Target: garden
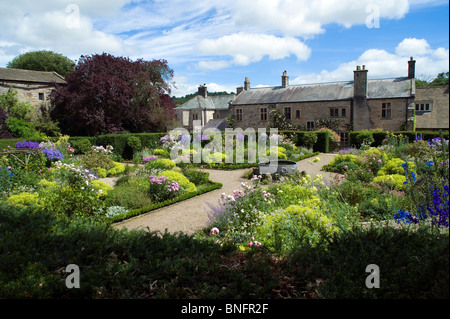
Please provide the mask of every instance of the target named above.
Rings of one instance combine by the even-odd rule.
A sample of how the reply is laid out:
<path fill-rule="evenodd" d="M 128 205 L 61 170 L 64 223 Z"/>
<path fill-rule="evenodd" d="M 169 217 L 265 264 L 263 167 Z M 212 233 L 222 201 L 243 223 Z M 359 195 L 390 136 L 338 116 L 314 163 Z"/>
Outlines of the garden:
<path fill-rule="evenodd" d="M 203 162 L 195 163 L 196 150 L 190 147 L 178 148 L 187 137 L 162 134 L 145 143 L 134 135 L 122 137 L 122 146 L 105 143 L 92 143 L 93 139 L 63 136 L 56 140 L 43 142 L 21 141 L 3 147 L 0 160 L 0 297 L 6 298 L 325 298 L 449 298 L 448 277 L 448 168 L 448 140 L 441 136 L 427 139 L 417 134 L 413 142 L 400 134 L 386 133 L 380 145 L 374 146 L 373 140 L 364 140 L 357 147 L 340 150 L 324 170 L 340 173 L 334 181 L 325 181 L 319 176 L 312 178 L 305 172 L 268 178 L 255 170 L 256 163 L 274 153 L 276 158 L 298 161 L 316 155 L 321 134 L 294 134 L 285 131 L 281 135 L 266 136 L 267 151 L 252 161 L 235 164 L 238 155 L 247 158 L 254 145 L 242 135 L 235 135 L 232 157 L 228 162 L 225 143 L 215 143 L 212 136 L 191 136 L 189 140 L 197 139 L 209 156 L 202 156 Z M 229 169 L 246 168 L 248 180 L 231 194 L 223 194 L 217 202 L 209 203 L 209 222 L 203 230 L 191 235 L 119 230 L 111 226 L 115 222 L 219 188 L 202 168 Z M 82 280 L 80 289 L 67 289 L 64 268 L 70 264 L 80 265 Z M 368 275 L 365 270 L 369 264 L 377 264 L 381 270 L 380 289 L 370 289 L 363 283 Z M 176 147 L 179 160 L 170 157 Z M 235 145 L 243 142 L 242 155 Z M 270 147 L 271 138 L 275 140 L 277 147 Z M 106 183 L 112 177 L 115 185 Z"/>

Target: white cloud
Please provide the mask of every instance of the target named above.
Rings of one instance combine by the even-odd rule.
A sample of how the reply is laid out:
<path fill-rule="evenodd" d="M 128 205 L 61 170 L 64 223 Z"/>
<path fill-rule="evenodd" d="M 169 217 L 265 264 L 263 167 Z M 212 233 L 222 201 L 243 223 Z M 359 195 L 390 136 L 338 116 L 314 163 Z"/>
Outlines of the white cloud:
<path fill-rule="evenodd" d="M 236 92 L 236 85 L 228 85 L 218 84 L 213 82 L 207 83 L 201 83 L 195 84 L 189 83 L 189 78 L 184 76 L 179 76 L 175 75 L 174 78 L 175 86 L 172 90 L 172 95 L 175 96 L 180 97 L 197 92 L 199 84 L 206 85 L 208 92 Z"/>
<path fill-rule="evenodd" d="M 340 65 L 334 70 L 323 70 L 318 73 L 307 74 L 298 76 L 291 81 L 291 84 L 315 83 L 339 81 L 349 81 L 353 80 L 353 73 L 357 65 L 364 65 L 368 71 L 368 77 L 374 79 L 380 78 L 403 77 L 408 75 L 408 61 L 411 55 L 416 61 L 416 77 L 421 78 L 434 78 L 439 72 L 449 71 L 449 50 L 441 47 L 433 50 L 425 39 L 408 38 L 399 43 L 395 50 L 395 53 L 390 53 L 385 50 L 379 49 L 369 49 L 362 53 L 357 60 L 346 62 Z M 412 49 L 416 49 L 415 53 Z"/>
<path fill-rule="evenodd" d="M 256 28 L 261 31 L 274 31 L 289 36 L 300 36 L 309 37 L 325 32 L 323 26 L 329 24 L 336 23 L 345 27 L 351 27 L 352 25 L 365 24 L 368 16 L 372 12 L 367 8 L 376 7 L 381 18 L 394 19 L 402 18 L 408 12 L 409 8 L 408 0 L 374 0 L 369 2 L 365 1 L 343 0 L 255 0 L 251 1 L 241 0 L 235 2 L 233 9 L 233 18 L 239 27 L 252 29 Z"/>
<path fill-rule="evenodd" d="M 396 54 L 402 56 L 414 56 L 412 55 L 421 56 L 426 55 L 430 53 L 431 52 L 430 47 L 428 43 L 425 39 L 407 38 L 402 41 L 396 48 Z"/>
<path fill-rule="evenodd" d="M 254 62 L 259 62 L 266 56 L 273 60 L 283 59 L 292 55 L 296 56 L 299 61 L 305 61 L 310 57 L 311 51 L 309 47 L 295 38 L 282 38 L 271 35 L 261 34 L 236 33 L 234 34 L 225 36 L 215 39 L 206 39 L 199 42 L 197 47 L 201 53 L 210 55 L 229 56 L 233 58 L 232 63 L 240 66 L 244 66 Z M 223 67 L 228 64 L 222 62 Z"/>

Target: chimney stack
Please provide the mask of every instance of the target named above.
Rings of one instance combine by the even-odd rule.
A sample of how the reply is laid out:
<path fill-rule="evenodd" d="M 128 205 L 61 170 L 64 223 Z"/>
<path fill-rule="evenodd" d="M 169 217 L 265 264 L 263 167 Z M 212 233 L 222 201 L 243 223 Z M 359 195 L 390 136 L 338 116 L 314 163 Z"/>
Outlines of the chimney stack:
<path fill-rule="evenodd" d="M 354 96 L 355 98 L 364 99 L 367 97 L 367 74 L 368 70 L 365 69 L 365 65 L 362 65 L 362 70 L 360 66 L 357 66 L 355 71 L 354 72 Z"/>
<path fill-rule="evenodd" d="M 241 87 L 237 87 L 236 90 L 236 95 L 239 95 L 244 89 L 242 86 Z"/>
<path fill-rule="evenodd" d="M 250 82 L 248 77 L 246 77 L 244 83 L 244 90 L 246 90 L 250 89 Z"/>
<path fill-rule="evenodd" d="M 202 98 L 207 98 L 207 88 L 205 84 L 204 85 L 200 85 L 198 89 L 198 95 L 204 97 Z"/>
<path fill-rule="evenodd" d="M 416 61 L 412 59 L 414 58 L 412 57 L 410 57 L 410 60 L 408 62 L 408 78 L 413 79 L 415 78 L 415 65 Z"/>
<path fill-rule="evenodd" d="M 284 88 L 288 86 L 289 86 L 289 76 L 288 78 L 287 73 L 288 72 L 284 71 L 282 77 L 282 87 Z"/>

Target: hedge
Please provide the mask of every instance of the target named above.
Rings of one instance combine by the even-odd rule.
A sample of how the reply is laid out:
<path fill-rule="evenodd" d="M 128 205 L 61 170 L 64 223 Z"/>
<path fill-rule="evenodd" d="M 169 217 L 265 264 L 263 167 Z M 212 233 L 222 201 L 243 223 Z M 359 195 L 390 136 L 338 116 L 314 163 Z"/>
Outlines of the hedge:
<path fill-rule="evenodd" d="M 397 131 L 395 132 L 363 130 L 364 131 L 352 132 L 349 133 L 349 138 L 350 146 L 359 148 L 361 143 L 358 143 L 358 137 L 362 134 L 369 136 L 371 135 L 374 141 L 370 146 L 376 147 L 382 145 L 383 140 L 386 139 L 388 134 L 402 135 L 408 138 L 409 142 L 414 142 L 417 136 L 422 135 L 422 140 L 430 140 L 437 137 L 442 137 L 449 140 L 449 131 Z"/>
<path fill-rule="evenodd" d="M 313 146 L 313 152 L 329 153 L 329 149 L 330 145 L 329 138 L 330 140 L 329 132 L 323 132 L 311 131 L 316 134 L 318 138 L 316 142 Z M 306 132 L 300 131 L 281 131 L 278 133 L 285 135 L 292 135 L 293 137 L 292 139 L 296 146 L 305 146 L 305 143 L 303 141 L 303 136 L 304 136 Z"/>
<path fill-rule="evenodd" d="M 110 134 L 102 135 L 91 137 L 70 137 L 69 140 L 70 143 L 75 143 L 81 140 L 89 140 L 92 145 L 102 145 L 104 146 L 109 145 L 113 146 L 115 154 L 120 155 L 124 159 L 129 160 L 133 158 L 133 152 L 132 148 L 128 144 L 128 139 L 133 136 L 138 137 L 141 142 L 141 148 L 154 148 L 157 142 L 159 142 L 160 138 L 166 135 L 168 133 L 127 133 L 125 134 Z"/>

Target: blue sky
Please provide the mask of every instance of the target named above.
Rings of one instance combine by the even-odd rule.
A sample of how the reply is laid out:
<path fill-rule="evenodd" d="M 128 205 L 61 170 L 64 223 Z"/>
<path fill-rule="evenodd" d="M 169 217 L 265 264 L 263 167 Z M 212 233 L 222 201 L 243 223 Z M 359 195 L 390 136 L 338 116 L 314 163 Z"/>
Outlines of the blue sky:
<path fill-rule="evenodd" d="M 416 77 L 429 79 L 449 70 L 449 2 L 441 0 L 271 0 L 212 0 L 203 2 L 194 0 L 96 0 L 46 0 L 38 1 L 17 0 L 0 2 L 0 67 L 3 67 L 17 55 L 29 51 L 46 49 L 60 53 L 77 60 L 80 56 L 105 52 L 118 56 L 127 56 L 134 60 L 140 58 L 147 60 L 166 59 L 175 74 L 172 95 L 179 96 L 195 92 L 199 84 L 206 84 L 209 91 L 235 91 L 237 86 L 242 86 L 245 78 L 249 77 L 252 87 L 280 85 L 282 72 L 286 70 L 290 78 L 290 84 L 297 84 L 352 80 L 356 65 L 366 65 L 369 78 L 387 78 L 407 75 L 407 61 L 411 55 L 416 61 Z"/>

